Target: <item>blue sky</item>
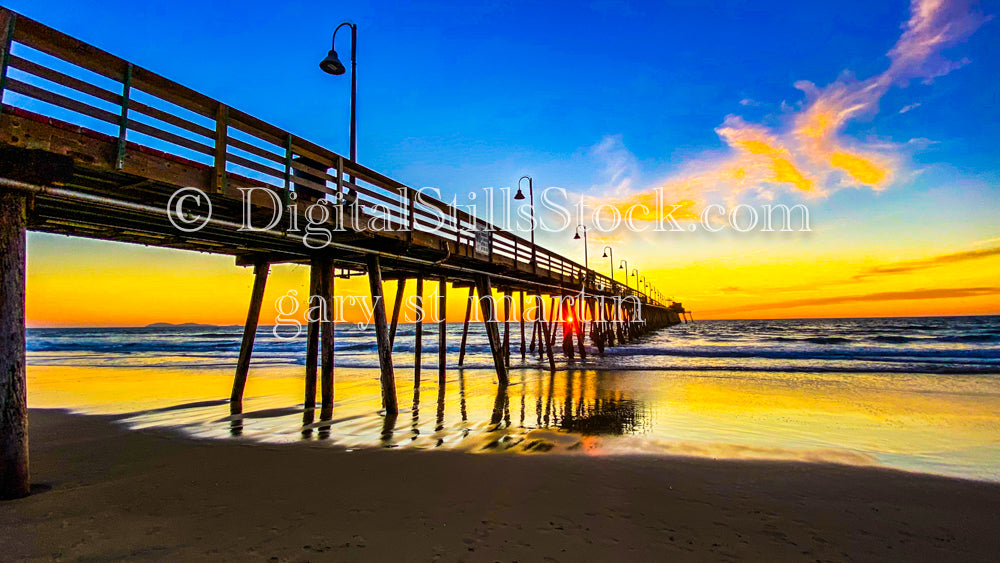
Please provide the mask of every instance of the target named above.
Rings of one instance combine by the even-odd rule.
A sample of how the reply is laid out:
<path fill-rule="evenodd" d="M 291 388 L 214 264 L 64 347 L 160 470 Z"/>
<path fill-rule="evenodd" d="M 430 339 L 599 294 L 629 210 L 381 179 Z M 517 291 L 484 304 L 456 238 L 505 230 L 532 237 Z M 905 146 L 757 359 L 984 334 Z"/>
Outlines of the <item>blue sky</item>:
<path fill-rule="evenodd" d="M 524 3 L 358 2 L 157 2 L 33 0 L 7 2 L 7 6 L 323 144 L 346 152 L 349 79 L 326 76 L 317 69 L 335 24 L 348 19 L 359 24 L 359 160 L 413 184 L 460 188 L 464 185 L 508 185 L 522 173 L 533 173 L 543 184 L 582 188 L 600 182 L 599 171 L 583 168 L 587 151 L 608 135 L 619 135 L 650 177 L 668 173 L 688 152 L 724 147 L 714 130 L 729 113 L 762 120 L 777 112 L 782 101 L 793 104 L 803 99 L 792 83 L 802 79 L 825 85 L 847 69 L 863 77 L 880 72 L 909 12 L 908 2 L 722 2 L 709 9 L 703 2 L 649 3 L 608 1 Z M 916 83 L 886 95 L 878 121 L 852 124 L 847 133 L 882 135 L 903 140 L 923 136 L 943 143 L 932 157 L 973 173 L 988 171 L 1000 155 L 995 133 L 1000 115 L 1000 77 L 984 70 L 1000 68 L 995 21 L 954 49 L 973 63 L 928 86 Z M 922 105 L 902 116 L 895 111 L 916 101 Z M 337 40 L 344 58 L 349 48 L 346 33 Z M 995 3 L 980 7 L 986 13 L 996 12 Z M 742 99 L 754 100 L 759 106 L 740 106 Z"/>

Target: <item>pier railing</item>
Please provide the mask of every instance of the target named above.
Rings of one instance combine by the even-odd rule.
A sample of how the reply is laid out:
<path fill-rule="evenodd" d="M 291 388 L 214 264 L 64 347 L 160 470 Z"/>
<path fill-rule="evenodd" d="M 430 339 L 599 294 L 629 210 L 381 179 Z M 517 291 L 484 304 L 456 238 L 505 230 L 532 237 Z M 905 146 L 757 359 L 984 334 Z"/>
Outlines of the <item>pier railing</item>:
<path fill-rule="evenodd" d="M 0 81 L 0 94 L 5 104 L 87 128 L 117 139 L 117 153 L 113 159 L 115 169 L 130 172 L 130 155 L 136 146 L 156 150 L 207 168 L 205 185 L 194 186 L 209 193 L 224 194 L 231 178 L 237 176 L 271 189 L 288 204 L 291 193 L 306 189 L 337 202 L 355 201 L 367 215 L 380 217 L 388 229 L 409 232 L 417 230 L 435 232 L 457 251 L 473 257 L 477 231 L 488 230 L 490 253 L 477 257 L 492 264 L 498 256 L 508 259 L 518 271 L 570 280 L 590 290 L 634 296 L 647 303 L 661 305 L 649 296 L 533 243 L 522 237 L 392 179 L 292 133 L 14 12 L 0 7 L 0 22 L 7 27 L 10 44 L 4 47 Z M 158 171 L 142 170 L 144 176 L 154 176 Z M 161 179 L 169 183 L 172 178 L 165 172 Z"/>

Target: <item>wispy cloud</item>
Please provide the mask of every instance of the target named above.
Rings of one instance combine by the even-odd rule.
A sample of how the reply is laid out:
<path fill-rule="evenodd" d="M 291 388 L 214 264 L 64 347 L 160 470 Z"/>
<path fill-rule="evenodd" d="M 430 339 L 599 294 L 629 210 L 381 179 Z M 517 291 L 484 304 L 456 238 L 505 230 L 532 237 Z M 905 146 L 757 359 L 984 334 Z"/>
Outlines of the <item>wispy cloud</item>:
<path fill-rule="evenodd" d="M 991 257 L 1000 255 L 1000 247 L 993 247 L 984 249 L 970 250 L 939 255 L 928 258 L 896 262 L 873 267 L 854 276 L 854 280 L 860 280 L 876 276 L 907 273 L 935 267 Z"/>
<path fill-rule="evenodd" d="M 679 201 L 703 201 L 714 194 L 731 200 L 746 192 L 770 199 L 778 189 L 812 196 L 823 195 L 844 187 L 886 188 L 899 174 L 901 153 L 907 145 L 884 142 L 867 143 L 844 136 L 844 130 L 851 121 L 876 114 L 881 97 L 892 87 L 904 87 L 910 80 L 919 79 L 928 82 L 966 64 L 968 60 L 950 61 L 941 56 L 941 50 L 967 37 L 987 19 L 962 0 L 912 0 L 910 18 L 902 25 L 902 33 L 887 55 L 891 64 L 881 73 L 861 81 L 847 71 L 825 88 L 804 80 L 794 84 L 805 95 L 804 103 L 794 106 L 783 105 L 782 126 L 773 128 L 730 114 L 715 131 L 728 148 L 724 154 L 706 153 L 686 162 L 679 173 L 660 184 L 669 198 Z M 619 190 L 612 194 L 601 194 L 605 199 L 626 197 L 623 206 L 634 202 Z M 643 198 L 634 191 L 649 186 L 630 185 L 633 198 Z M 758 105 L 748 97 L 740 102 L 743 106 Z M 911 103 L 903 111 L 913 110 L 920 103 Z"/>
<path fill-rule="evenodd" d="M 881 292 L 829 297 L 809 298 L 763 303 L 757 303 L 731 308 L 711 310 L 703 313 L 710 314 L 739 313 L 765 310 L 786 309 L 799 307 L 842 304 L 865 302 L 880 302 L 891 301 L 944 299 L 978 297 L 994 295 L 1000 295 L 1000 287 L 993 286 L 984 287 L 942 288 L 922 289 L 903 291 Z"/>

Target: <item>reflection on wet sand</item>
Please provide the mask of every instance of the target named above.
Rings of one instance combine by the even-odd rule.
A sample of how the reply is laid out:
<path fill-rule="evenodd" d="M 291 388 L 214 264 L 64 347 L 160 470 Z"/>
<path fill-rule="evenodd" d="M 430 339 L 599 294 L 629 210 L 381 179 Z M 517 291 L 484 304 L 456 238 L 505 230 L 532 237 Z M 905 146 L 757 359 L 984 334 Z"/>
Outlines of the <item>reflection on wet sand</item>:
<path fill-rule="evenodd" d="M 217 400 L 227 392 L 232 375 L 226 370 L 156 370 L 34 366 L 29 373 L 32 407 L 72 407 L 81 412 L 121 414 L 123 422 L 133 428 L 171 427 L 193 436 L 271 442 L 320 441 L 345 449 L 376 447 L 521 452 L 551 451 L 596 454 L 679 454 L 703 456 L 880 463 L 896 467 L 999 479 L 1000 473 L 989 460 L 998 447 L 1000 388 L 995 379 L 922 375 L 771 373 L 669 373 L 578 370 L 555 372 L 529 369 L 513 370 L 508 387 L 497 386 L 492 370 L 451 370 L 442 385 L 437 378 L 398 388 L 400 405 L 405 407 L 396 418 L 382 416 L 377 370 L 343 368 L 337 373 L 337 401 L 327 413 L 304 408 L 301 392 L 302 378 L 298 367 L 259 370 L 250 380 L 242 409 L 230 415 L 228 402 Z M 150 395 L 149 389 L 163 387 L 172 391 L 164 396 Z M 434 417 L 420 402 L 433 401 Z"/>

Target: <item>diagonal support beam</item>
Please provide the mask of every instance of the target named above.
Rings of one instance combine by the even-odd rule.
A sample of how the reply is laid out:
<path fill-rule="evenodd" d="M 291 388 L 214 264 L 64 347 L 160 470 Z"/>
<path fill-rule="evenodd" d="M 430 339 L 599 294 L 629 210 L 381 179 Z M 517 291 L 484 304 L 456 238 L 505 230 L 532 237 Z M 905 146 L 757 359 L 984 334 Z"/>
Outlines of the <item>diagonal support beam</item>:
<path fill-rule="evenodd" d="M 258 261 L 254 269 L 254 281 L 249 309 L 245 325 L 235 377 L 230 400 L 230 409 L 233 414 L 242 413 L 242 403 L 256 332 L 258 325 L 260 311 L 269 270 L 269 264 L 264 261 Z"/>
<path fill-rule="evenodd" d="M 493 358 L 495 368 L 500 385 L 508 385 L 508 374 L 504 358 L 503 350 L 498 327 L 491 283 L 488 276 L 482 275 L 477 277 L 476 283 L 485 326 Z"/>
<path fill-rule="evenodd" d="M 387 416 L 394 416 L 398 414 L 398 409 L 392 360 L 392 346 L 390 342 L 388 324 L 384 300 L 380 264 L 378 254 L 367 254 L 368 275 L 373 307 L 373 319 L 375 327 L 380 367 L 380 378 L 383 407 Z"/>

